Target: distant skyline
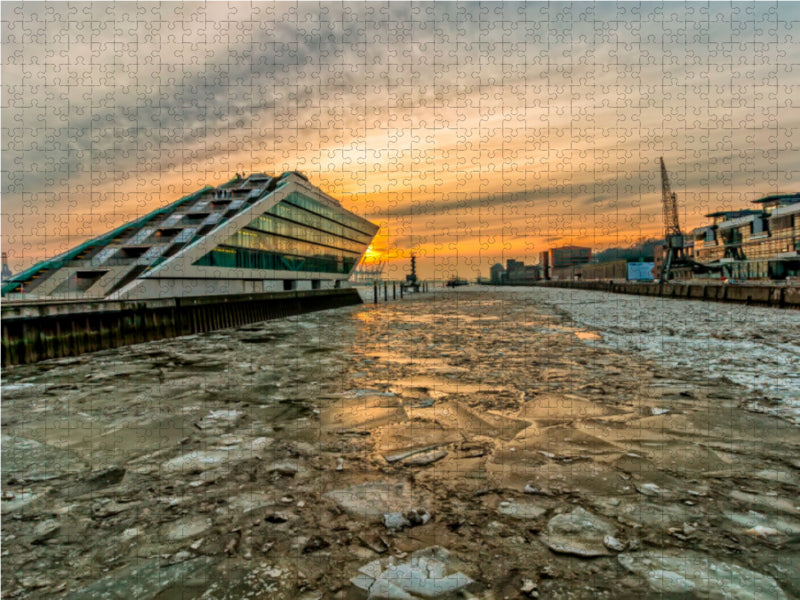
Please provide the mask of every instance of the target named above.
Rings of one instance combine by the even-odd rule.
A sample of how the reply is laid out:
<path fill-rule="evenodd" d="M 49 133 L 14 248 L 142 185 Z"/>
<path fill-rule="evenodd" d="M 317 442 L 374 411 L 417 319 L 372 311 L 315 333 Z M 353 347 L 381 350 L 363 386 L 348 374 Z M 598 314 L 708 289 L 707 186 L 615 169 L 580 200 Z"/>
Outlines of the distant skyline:
<path fill-rule="evenodd" d="M 240 173 L 298 170 L 351 211 L 382 225 L 371 256 L 388 258 L 388 275 L 401 277 L 414 250 L 422 277 L 486 276 L 490 265 L 512 258 L 530 263 L 549 246 L 576 244 L 600 250 L 662 235 L 659 157 L 663 155 L 679 202 L 681 225 L 688 231 L 707 222 L 703 215 L 714 210 L 742 208 L 763 195 L 800 191 L 800 8 L 799 3 L 550 3 L 47 3 L 2 3 L 2 246 L 15 273 L 206 185 L 217 185 Z"/>

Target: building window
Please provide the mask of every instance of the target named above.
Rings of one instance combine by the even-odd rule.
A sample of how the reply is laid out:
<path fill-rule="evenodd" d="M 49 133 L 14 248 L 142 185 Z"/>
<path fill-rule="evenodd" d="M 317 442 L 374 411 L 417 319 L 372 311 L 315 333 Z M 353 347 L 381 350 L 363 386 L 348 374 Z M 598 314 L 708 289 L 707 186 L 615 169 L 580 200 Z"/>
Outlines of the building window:
<path fill-rule="evenodd" d="M 357 259 L 353 257 L 344 257 L 319 255 L 309 256 L 303 256 L 244 248 L 238 248 L 219 246 L 213 250 L 197 260 L 194 264 L 198 266 L 205 266 L 267 270 L 276 270 L 306 272 L 317 272 L 349 274 L 354 267 Z"/>

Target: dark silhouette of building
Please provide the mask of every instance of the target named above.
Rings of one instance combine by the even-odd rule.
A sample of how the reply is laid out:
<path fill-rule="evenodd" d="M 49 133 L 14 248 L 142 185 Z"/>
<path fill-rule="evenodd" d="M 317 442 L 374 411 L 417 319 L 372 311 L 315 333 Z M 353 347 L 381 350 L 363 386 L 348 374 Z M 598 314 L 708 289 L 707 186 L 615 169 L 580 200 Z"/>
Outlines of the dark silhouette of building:
<path fill-rule="evenodd" d="M 586 247 L 572 246 L 564 246 L 549 249 L 548 266 L 554 269 L 574 266 L 587 263 L 591 261 L 592 253 L 591 249 Z"/>
<path fill-rule="evenodd" d="M 5 282 L 10 279 L 13 275 L 8 264 L 8 256 L 7 252 L 2 252 L 2 281 Z"/>

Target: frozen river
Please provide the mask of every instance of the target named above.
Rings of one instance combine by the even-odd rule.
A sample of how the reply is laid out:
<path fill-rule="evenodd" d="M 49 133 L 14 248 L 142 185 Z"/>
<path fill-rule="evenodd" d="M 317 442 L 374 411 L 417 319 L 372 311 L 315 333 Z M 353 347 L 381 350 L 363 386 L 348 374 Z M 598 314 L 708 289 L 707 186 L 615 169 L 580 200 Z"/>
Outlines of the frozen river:
<path fill-rule="evenodd" d="M 689 371 L 712 379 L 725 378 L 743 386 L 752 393 L 752 399 L 759 407 L 800 420 L 800 311 L 746 306 L 739 304 L 678 300 L 577 290 L 537 288 L 523 293 L 534 302 L 543 302 L 563 312 L 576 322 L 601 334 L 599 343 L 656 361 L 668 369 Z"/>
<path fill-rule="evenodd" d="M 798 313 L 731 305 L 654 299 L 555 289 L 457 288 L 386 303 L 355 306 L 3 370 L 2 387 L 3 597 L 88 599 L 195 600 L 458 597 L 485 600 L 522 597 L 573 599 L 689 597 L 764 600 L 800 597 L 800 429 L 797 424 Z"/>

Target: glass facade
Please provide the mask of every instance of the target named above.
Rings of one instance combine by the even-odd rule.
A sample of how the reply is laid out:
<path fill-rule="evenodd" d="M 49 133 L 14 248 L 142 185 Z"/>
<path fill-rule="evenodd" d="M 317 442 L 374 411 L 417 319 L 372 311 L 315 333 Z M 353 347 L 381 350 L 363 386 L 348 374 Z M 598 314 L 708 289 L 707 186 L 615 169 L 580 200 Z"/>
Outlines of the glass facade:
<path fill-rule="evenodd" d="M 369 224 L 359 218 L 326 205 L 297 192 L 292 192 L 287 198 L 231 236 L 221 244 L 195 262 L 195 265 L 239 268 L 317 272 L 349 274 L 372 239 L 373 235 L 368 232 Z"/>
<path fill-rule="evenodd" d="M 367 222 L 353 215 L 343 212 L 312 199 L 298 192 L 291 192 L 286 199 L 268 211 L 269 213 L 300 222 L 344 236 L 361 241 L 368 245 L 372 240 L 374 234 L 370 233 Z M 332 228 L 333 223 L 343 225 L 345 229 Z"/>
<path fill-rule="evenodd" d="M 322 256 L 306 257 L 265 251 L 226 247 L 221 245 L 199 259 L 195 264 L 201 266 L 297 271 L 299 271 L 348 274 L 355 265 L 358 259 L 338 259 Z"/>
<path fill-rule="evenodd" d="M 262 239 L 279 236 L 283 238 L 289 238 L 315 244 L 327 246 L 360 254 L 363 249 L 370 242 L 360 242 L 341 237 L 335 234 L 306 226 L 267 214 L 260 217 L 250 223 L 244 231 Z M 249 244 L 243 244 L 249 247 Z"/>
<path fill-rule="evenodd" d="M 770 219 L 766 228 L 754 227 L 752 223 L 746 223 L 738 227 L 721 230 L 710 230 L 701 241 L 695 240 L 698 258 L 703 261 L 712 261 L 731 256 L 740 260 L 758 260 L 775 258 L 777 254 L 800 250 L 800 215 L 789 215 L 784 217 Z"/>

